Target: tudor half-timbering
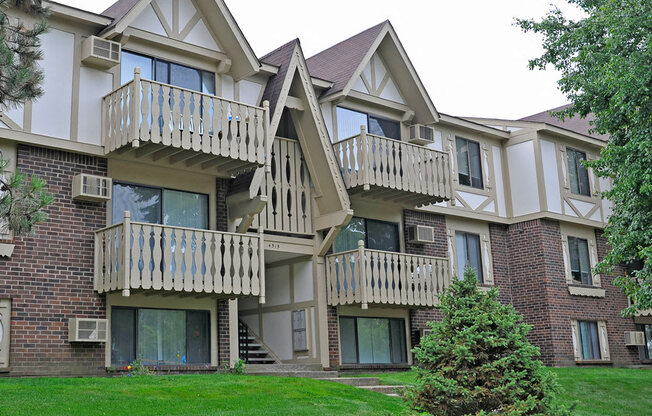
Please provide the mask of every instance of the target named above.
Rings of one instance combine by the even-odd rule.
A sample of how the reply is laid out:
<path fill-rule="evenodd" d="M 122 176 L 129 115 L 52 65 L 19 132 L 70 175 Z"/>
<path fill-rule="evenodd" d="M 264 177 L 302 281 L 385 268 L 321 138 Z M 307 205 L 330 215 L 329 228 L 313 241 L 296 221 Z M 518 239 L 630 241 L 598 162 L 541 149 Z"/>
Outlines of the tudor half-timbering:
<path fill-rule="evenodd" d="M 459 118 L 437 112 L 389 21 L 383 22 L 306 60 L 297 39 L 257 58 L 222 0 L 121 0 L 99 15 L 51 2 L 50 30 L 43 37 L 44 97 L 0 112 L 0 147 L 10 175 L 16 169 L 45 178 L 57 201 L 48 209 L 49 219 L 30 236 L 14 236 L 3 227 L 0 237 L 0 375 L 98 374 L 141 358 L 145 364 L 175 371 L 212 369 L 240 358 L 250 363 L 303 363 L 324 368 L 402 367 L 412 363 L 411 349 L 436 313 L 439 295 L 466 266 L 476 269 L 480 287 L 499 286 L 502 301 L 512 303 L 534 327 L 531 338 L 541 349 L 545 363 L 555 365 L 594 363 L 633 365 L 647 362 L 652 352 L 652 319 L 646 312 L 631 320 L 619 316 L 628 301 L 612 284 L 612 276 L 597 276 L 590 270 L 608 251 L 601 233 L 611 206 L 599 196 L 610 185 L 582 167 L 581 160 L 596 158 L 606 139 L 590 134 L 585 120 L 561 123 L 544 113 L 517 121 Z"/>

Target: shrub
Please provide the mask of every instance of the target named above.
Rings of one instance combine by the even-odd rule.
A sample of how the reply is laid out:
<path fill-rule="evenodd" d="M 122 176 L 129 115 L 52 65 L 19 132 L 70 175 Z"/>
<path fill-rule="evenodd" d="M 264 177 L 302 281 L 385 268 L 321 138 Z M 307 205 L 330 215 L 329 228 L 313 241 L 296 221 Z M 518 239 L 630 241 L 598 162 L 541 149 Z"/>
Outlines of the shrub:
<path fill-rule="evenodd" d="M 556 405 L 555 397 L 558 387 L 551 373 L 546 370 L 537 358 L 540 354 L 538 348 L 530 344 L 526 337 L 531 327 L 522 322 L 522 318 L 511 305 L 504 305 L 498 302 L 498 290 L 494 288 L 486 292 L 478 290 L 475 272 L 467 268 L 463 279 L 456 279 L 442 296 L 439 308 L 443 314 L 443 321 L 428 323 L 432 330 L 413 351 L 418 364 L 416 383 L 406 389 L 405 400 L 413 411 L 444 416 L 469 415 L 541 415 L 560 416 L 570 414 L 569 410 Z"/>

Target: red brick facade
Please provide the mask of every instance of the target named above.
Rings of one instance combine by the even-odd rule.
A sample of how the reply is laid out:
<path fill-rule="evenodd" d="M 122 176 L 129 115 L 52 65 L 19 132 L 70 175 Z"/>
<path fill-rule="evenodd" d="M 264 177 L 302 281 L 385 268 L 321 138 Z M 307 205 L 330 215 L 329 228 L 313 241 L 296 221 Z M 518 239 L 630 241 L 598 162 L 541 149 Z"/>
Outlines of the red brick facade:
<path fill-rule="evenodd" d="M 107 163 L 105 159 L 41 148 L 19 145 L 17 151 L 17 168 L 24 173 L 47 179 L 49 193 L 55 194 L 56 200 L 48 209 L 48 221 L 37 226 L 33 235 L 14 239 L 15 249 L 11 258 L 0 258 L 0 297 L 12 299 L 12 310 L 10 364 L 11 375 L 32 375 L 36 374 L 67 375 L 98 373 L 104 372 L 104 344 L 68 343 L 68 318 L 73 317 L 105 318 L 105 301 L 93 289 L 94 230 L 104 227 L 106 223 L 106 209 L 104 203 L 73 202 L 71 188 L 73 175 L 84 173 L 107 176 Z"/>
<path fill-rule="evenodd" d="M 338 368 L 340 359 L 339 348 L 339 341 L 338 320 L 336 308 L 331 306 L 327 306 L 328 337 L 329 355 L 329 362 L 331 368 Z"/>

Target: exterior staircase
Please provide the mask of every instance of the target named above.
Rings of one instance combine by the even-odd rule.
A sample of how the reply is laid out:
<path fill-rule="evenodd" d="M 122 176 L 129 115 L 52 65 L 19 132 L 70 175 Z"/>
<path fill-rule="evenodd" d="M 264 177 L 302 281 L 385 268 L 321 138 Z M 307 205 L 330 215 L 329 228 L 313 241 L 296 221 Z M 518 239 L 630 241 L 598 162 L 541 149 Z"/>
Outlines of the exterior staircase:
<path fill-rule="evenodd" d="M 268 365 L 278 363 L 278 360 L 273 356 L 265 345 L 252 333 L 244 322 L 239 321 L 239 357 L 248 365 L 248 370 L 250 365 Z"/>
<path fill-rule="evenodd" d="M 402 391 L 405 387 L 401 385 L 381 385 L 378 377 L 336 377 L 334 378 L 324 378 L 325 381 L 335 382 L 341 384 L 355 386 L 359 388 L 387 395 L 393 397 L 402 397 Z"/>

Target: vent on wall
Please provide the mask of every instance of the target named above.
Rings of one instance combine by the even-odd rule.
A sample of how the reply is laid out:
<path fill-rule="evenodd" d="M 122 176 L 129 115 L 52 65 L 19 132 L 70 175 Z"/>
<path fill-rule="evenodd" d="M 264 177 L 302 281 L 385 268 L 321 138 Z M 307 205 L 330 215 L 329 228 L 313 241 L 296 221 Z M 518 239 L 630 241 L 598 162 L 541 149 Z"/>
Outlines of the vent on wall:
<path fill-rule="evenodd" d="M 418 124 L 414 125 L 410 126 L 410 133 L 409 142 L 414 144 L 425 145 L 434 143 L 434 136 L 435 138 L 434 129 L 430 127 Z"/>
<path fill-rule="evenodd" d="M 94 202 L 99 202 L 109 200 L 111 199 L 112 178 L 86 174 L 78 174 L 73 179 L 72 195 L 74 200 L 80 200 Z"/>
<path fill-rule="evenodd" d="M 408 242 L 413 243 L 421 243 L 419 244 L 428 243 L 434 243 L 434 229 L 433 227 L 418 225 L 408 226 Z"/>
<path fill-rule="evenodd" d="M 76 318 L 69 318 L 69 342 L 107 342 L 107 319 Z"/>
<path fill-rule="evenodd" d="M 110 68 L 120 63 L 121 47 L 120 43 L 103 39 L 95 36 L 90 36 L 82 42 L 82 62 L 86 64 L 105 69 Z"/>
<path fill-rule="evenodd" d="M 628 331 L 630 332 L 625 332 L 625 342 L 626 346 L 644 346 L 645 344 L 645 337 L 644 332 L 640 331 Z"/>

